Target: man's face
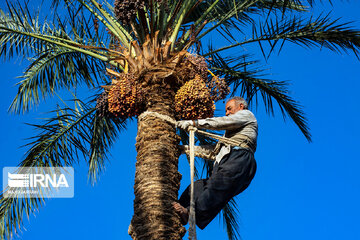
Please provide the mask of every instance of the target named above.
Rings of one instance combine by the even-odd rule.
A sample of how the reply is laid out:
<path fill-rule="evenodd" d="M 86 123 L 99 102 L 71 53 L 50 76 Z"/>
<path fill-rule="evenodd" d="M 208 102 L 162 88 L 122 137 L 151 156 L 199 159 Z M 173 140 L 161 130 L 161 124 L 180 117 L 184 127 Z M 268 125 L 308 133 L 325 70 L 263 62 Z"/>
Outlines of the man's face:
<path fill-rule="evenodd" d="M 231 101 L 227 102 L 226 107 L 226 116 L 233 114 L 234 114 L 239 111 L 244 109 L 244 105 L 242 104 L 237 104 L 235 100 L 229 100 Z"/>

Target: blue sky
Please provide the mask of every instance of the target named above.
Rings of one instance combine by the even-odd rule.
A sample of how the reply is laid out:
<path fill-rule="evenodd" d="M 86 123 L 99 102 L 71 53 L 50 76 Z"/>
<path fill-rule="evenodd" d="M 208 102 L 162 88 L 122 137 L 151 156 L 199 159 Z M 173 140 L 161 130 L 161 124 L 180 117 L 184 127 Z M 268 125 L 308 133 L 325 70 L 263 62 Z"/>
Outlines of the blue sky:
<path fill-rule="evenodd" d="M 258 149 L 255 156 L 258 164 L 257 173 L 250 187 L 237 197 L 240 214 L 240 231 L 244 240 L 327 239 L 360 239 L 358 228 L 360 211 L 360 178 L 358 173 L 360 168 L 360 158 L 358 153 L 360 130 L 360 110 L 358 96 L 360 73 L 360 62 L 352 55 L 340 55 L 327 50 L 307 49 L 287 43 L 279 55 L 273 54 L 268 61 L 270 78 L 280 80 L 291 80 L 291 95 L 303 105 L 307 116 L 313 137 L 313 142 L 309 144 L 293 123 L 288 120 L 284 121 L 278 111 L 274 117 L 269 117 L 261 106 L 257 110 L 253 109 L 259 123 Z M 75 168 L 75 197 L 71 199 L 49 199 L 36 215 L 25 221 L 25 229 L 19 239 L 64 239 L 131 239 L 126 232 L 132 215 L 133 189 L 136 153 L 135 149 L 136 125 L 134 121 L 116 143 L 111 152 L 112 156 L 108 162 L 106 172 L 100 176 L 100 181 L 93 187 L 87 180 L 87 167 L 84 159 Z M 45 115 L 41 113 L 47 106 L 38 107 L 37 112 L 23 115 L 12 115 L 6 111 L 17 91 L 14 85 L 24 66 L 18 60 L 14 59 L 0 65 L 0 118 L 2 129 L 0 149 L 2 156 L 0 167 L 16 166 L 23 157 L 26 149 L 19 147 L 27 142 L 23 139 L 32 136 L 32 131 L 24 122 L 34 122 Z M 358 1 L 343 2 L 337 1 L 334 5 L 333 16 L 344 16 L 344 20 L 354 20 L 353 25 L 360 29 L 360 19 L 358 12 L 360 5 Z M 226 239 L 226 234 L 217 217 L 205 230 L 198 230 L 198 239 Z M 183 156 L 180 160 L 179 171 L 184 175 L 180 192 L 189 184 L 189 171 L 187 162 Z M 329 6 L 318 5 L 319 9 L 330 10 Z M 224 108 L 219 104 L 219 116 Z M 252 50 L 260 51 L 257 47 L 248 47 Z M 0 7 L 4 8 L 4 3 L 0 2 Z"/>

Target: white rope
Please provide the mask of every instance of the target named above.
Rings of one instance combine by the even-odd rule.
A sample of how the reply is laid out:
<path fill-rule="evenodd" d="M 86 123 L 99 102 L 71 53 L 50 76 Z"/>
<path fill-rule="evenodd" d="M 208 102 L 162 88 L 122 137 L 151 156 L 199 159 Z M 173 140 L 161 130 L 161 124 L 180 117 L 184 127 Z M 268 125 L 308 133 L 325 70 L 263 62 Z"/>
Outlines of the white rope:
<path fill-rule="evenodd" d="M 195 128 L 191 127 L 190 129 L 189 127 L 189 135 L 190 155 L 190 173 L 191 177 L 190 194 L 190 200 L 189 221 L 189 240 L 196 240 L 196 226 L 195 209 L 194 188 L 194 167 L 195 169 L 194 162 L 195 157 L 194 146 L 194 138 Z"/>
<path fill-rule="evenodd" d="M 144 118 L 149 115 L 152 115 L 161 119 L 170 123 L 174 125 L 176 125 L 177 121 L 174 119 L 168 116 L 155 112 L 150 111 L 146 111 L 144 112 L 138 116 L 139 121 L 140 120 Z"/>

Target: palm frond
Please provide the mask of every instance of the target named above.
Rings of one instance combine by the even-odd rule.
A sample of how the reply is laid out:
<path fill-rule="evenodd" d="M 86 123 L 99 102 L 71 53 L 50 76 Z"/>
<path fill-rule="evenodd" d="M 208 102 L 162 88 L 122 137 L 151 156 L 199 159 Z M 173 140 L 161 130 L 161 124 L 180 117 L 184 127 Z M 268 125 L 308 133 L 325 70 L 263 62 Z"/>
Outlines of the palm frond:
<path fill-rule="evenodd" d="M 331 21 L 330 14 L 329 14 L 315 18 L 311 17 L 308 21 L 295 16 L 292 18 L 285 20 L 279 20 L 277 19 L 269 21 L 266 25 L 261 25 L 257 28 L 253 28 L 253 39 L 257 39 L 257 42 L 260 44 L 264 41 L 268 42 L 270 47 L 269 56 L 278 44 L 280 41 L 282 45 L 278 48 L 280 52 L 285 41 L 287 41 L 309 48 L 316 46 L 321 48 L 324 47 L 339 53 L 343 52 L 348 54 L 349 50 L 353 52 L 357 57 L 360 52 L 360 30 L 355 30 L 349 25 L 352 23 L 338 23 L 340 18 Z"/>
<path fill-rule="evenodd" d="M 18 83 L 18 92 L 11 104 L 9 110 L 16 113 L 27 112 L 33 105 L 38 105 L 41 99 L 45 99 L 48 95 L 52 95 L 57 91 L 64 88 L 67 89 L 77 86 L 84 83 L 89 87 L 96 87 L 100 82 L 104 82 L 103 74 L 105 71 L 105 63 L 95 58 L 89 57 L 79 52 L 61 47 L 55 46 L 45 51 L 32 60 L 30 65 L 26 69 L 21 77 L 22 80 Z"/>
<path fill-rule="evenodd" d="M 88 147 L 91 141 L 91 134 L 90 130 L 92 126 L 92 121 L 96 109 L 83 104 L 81 104 L 82 109 L 65 107 L 66 108 L 58 108 L 57 110 L 50 112 L 57 116 L 45 119 L 43 124 L 27 124 L 33 127 L 40 133 L 36 136 L 29 138 L 32 141 L 23 146 L 26 147 L 30 147 L 26 154 L 25 159 L 20 164 L 20 166 L 29 167 L 41 167 L 72 166 L 79 161 L 79 154 L 82 154 L 82 157 L 89 157 Z"/>
<path fill-rule="evenodd" d="M 224 19 L 227 14 L 234 11 L 234 4 L 236 13 L 237 12 L 236 5 L 236 1 L 222 1 L 216 0 L 214 1 L 209 1 L 203 2 L 197 6 L 184 22 L 187 23 L 194 22 L 194 28 L 200 28 L 202 23 L 206 22 L 206 24 L 211 23 L 222 22 L 217 26 L 211 30 L 218 30 L 222 35 L 223 30 L 226 34 L 226 35 L 233 39 L 232 33 L 229 31 L 232 27 L 240 31 L 239 25 L 240 26 L 253 21 L 248 15 L 250 13 L 241 12 L 236 14 L 236 18 L 232 17 Z M 182 39 L 180 39 L 180 43 L 185 44 L 189 39 L 190 34 L 192 34 L 191 29 L 188 29 L 186 33 L 182 37 Z M 222 31 L 219 31 L 218 26 Z M 202 38 L 199 36 L 198 40 Z M 249 12 L 251 11 L 249 8 Z"/>
<path fill-rule="evenodd" d="M 353 29 L 350 22 L 342 23 L 338 23 L 341 19 L 331 20 L 329 13 L 327 15 L 314 18 L 306 19 L 296 16 L 289 18 L 280 18 L 270 19 L 265 23 L 253 24 L 252 37 L 243 41 L 231 44 L 231 45 L 212 50 L 203 55 L 207 56 L 240 46 L 252 43 L 258 43 L 261 50 L 265 58 L 268 58 L 272 52 L 276 49 L 276 46 L 280 45 L 278 51 L 280 52 L 285 42 L 291 42 L 307 48 L 318 47 L 320 48 L 325 47 L 335 52 L 348 54 L 349 51 L 354 53 L 359 59 L 360 47 L 360 30 Z M 268 44 L 270 50 L 266 54 L 265 49 L 264 42 Z"/>
<path fill-rule="evenodd" d="M 28 57 L 30 64 L 21 77 L 22 79 L 17 85 L 19 86 L 18 93 L 10 106 L 10 110 L 17 113 L 29 110 L 31 106 L 39 104 L 40 99 L 52 94 L 59 89 L 74 87 L 84 82 L 88 87 L 93 87 L 98 84 L 99 79 L 104 79 L 103 74 L 105 67 L 104 59 L 87 53 L 94 51 L 100 52 L 101 47 L 105 45 L 107 40 L 103 30 L 94 32 L 93 21 L 92 17 L 86 18 L 81 12 L 83 8 L 73 9 L 67 8 L 67 17 L 61 18 L 55 14 L 52 27 L 46 21 L 42 28 L 37 14 L 31 17 L 28 7 L 9 5 L 10 15 L 1 14 L 0 33 L 1 50 L 0 54 L 6 57 L 11 57 L 15 54 L 23 54 L 22 57 Z M 63 44 L 50 43 L 41 39 L 47 34 L 49 39 Z M 93 47 L 87 47 L 82 44 L 87 44 Z M 36 37 L 29 36 L 26 34 L 32 34 Z M 83 51 L 78 51 L 79 46 Z"/>
<path fill-rule="evenodd" d="M 94 108 L 81 113 L 74 110 L 66 109 L 60 109 L 55 112 L 56 116 L 50 119 L 47 119 L 45 125 L 33 125 L 40 133 L 35 137 L 30 138 L 33 141 L 25 145 L 30 148 L 25 155 L 25 159 L 17 166 L 22 167 L 56 167 L 71 166 L 75 164 L 78 157 L 78 150 L 87 156 L 87 150 L 83 144 L 89 136 L 86 132 L 82 132 L 89 123 L 89 118 L 94 111 Z M 2 192 L 0 202 L 0 233 L 1 239 L 10 239 L 14 234 L 18 234 L 21 230 L 24 213 L 28 217 L 36 212 L 44 203 L 44 198 L 5 198 Z"/>
<path fill-rule="evenodd" d="M 221 213 L 223 220 L 224 227 L 226 230 L 228 237 L 229 240 L 237 240 L 242 239 L 240 235 L 238 221 L 239 223 L 237 203 L 233 197 L 225 206 L 222 210 Z"/>
<path fill-rule="evenodd" d="M 292 121 L 296 124 L 308 141 L 311 141 L 311 136 L 306 118 L 301 105 L 289 96 L 289 92 L 287 88 L 288 83 L 284 81 L 280 81 L 270 80 L 258 77 L 259 73 L 259 69 L 253 72 L 247 70 L 242 66 L 247 66 L 247 63 L 230 66 L 227 60 L 223 58 L 218 54 L 210 55 L 212 59 L 211 64 L 211 68 L 214 73 L 221 76 L 224 76 L 228 84 L 233 86 L 232 96 L 236 93 L 245 97 L 250 105 L 255 100 L 257 106 L 258 101 L 258 95 L 261 95 L 267 113 L 274 115 L 274 107 L 273 100 L 276 101 L 284 118 L 288 115 Z M 240 55 L 239 59 L 242 59 Z M 235 60 L 230 60 L 230 62 Z"/>
<path fill-rule="evenodd" d="M 205 19 L 210 23 L 214 23 L 213 26 L 207 28 L 202 34 L 197 37 L 197 40 L 199 40 L 214 30 L 221 26 L 225 29 L 229 29 L 233 28 L 238 30 L 242 32 L 239 28 L 239 26 L 254 22 L 253 14 L 260 15 L 275 13 L 280 9 L 284 12 L 287 11 L 303 11 L 304 7 L 301 3 L 301 1 L 295 0 L 292 1 L 288 0 L 281 1 L 271 0 L 266 1 L 256 0 L 237 1 L 231 0 L 215 2 L 213 2 L 217 3 L 215 7 L 210 6 L 211 10 L 209 13 L 207 12 L 200 17 L 202 19 L 206 13 L 207 14 Z M 199 25 L 199 22 L 194 23 Z M 269 10 L 267 13 L 265 9 Z M 227 32 L 229 34 L 231 35 L 231 32 Z"/>
<path fill-rule="evenodd" d="M 174 49 L 175 47 L 176 40 L 178 39 L 178 35 L 181 28 L 189 12 L 189 10 L 192 10 L 193 8 L 197 3 L 197 1 L 191 0 L 182 0 L 182 4 L 180 5 L 179 12 L 175 12 L 174 15 L 176 17 L 172 18 L 170 18 L 174 20 L 174 23 L 170 28 L 174 29 L 171 34 L 169 40 L 171 43 L 172 41 L 171 49 Z"/>
<path fill-rule="evenodd" d="M 126 128 L 126 123 L 117 119 L 100 118 L 95 114 L 96 109 L 89 106 L 89 103 L 83 103 L 78 100 L 74 100 L 79 107 L 71 108 L 67 107 L 58 109 L 52 112 L 55 116 L 44 120 L 45 124 L 31 124 L 39 133 L 37 136 L 30 138 L 31 142 L 25 145 L 30 148 L 25 155 L 19 166 L 24 167 L 56 167 L 73 166 L 78 163 L 80 158 L 88 159 L 89 169 L 89 176 L 94 184 L 96 177 L 101 171 L 104 166 L 104 161 L 107 157 L 108 151 L 120 131 Z M 20 231 L 23 220 L 24 212 L 28 217 L 35 212 L 44 204 L 44 198 L 4 198 L 2 193 L 0 201 L 0 234 L 4 239 Z"/>
<path fill-rule="evenodd" d="M 255 5 L 258 1 L 256 0 L 248 0 L 244 1 L 237 1 L 233 4 L 231 8 L 227 9 L 224 11 L 221 9 L 216 9 L 218 18 L 213 19 L 215 24 L 214 24 L 206 29 L 203 33 L 198 36 L 196 40 L 198 41 L 205 36 L 222 25 L 229 22 L 227 21 L 230 20 L 230 19 L 240 15 L 241 16 L 249 21 L 251 21 L 249 17 L 245 15 L 247 11 L 250 11 L 251 7 Z"/>
<path fill-rule="evenodd" d="M 88 174 L 88 179 L 90 179 L 92 184 L 96 183 L 97 177 L 105 168 L 105 161 L 107 158 L 108 153 L 111 147 L 118 136 L 120 132 L 126 129 L 126 121 L 120 120 L 117 118 L 111 118 L 95 116 L 93 119 L 91 133 L 92 131 L 92 136 L 90 146 L 90 156 L 88 162 L 89 167 Z"/>
<path fill-rule="evenodd" d="M 51 23 L 46 21 L 40 22 L 39 18 L 39 13 L 35 13 L 35 16 L 32 16 L 27 4 L 21 5 L 8 4 L 8 13 L 5 13 L 0 9 L 0 56 L 5 59 L 10 58 L 16 55 L 25 58 L 46 50 L 56 45 L 57 46 L 66 48 L 70 50 L 74 50 L 84 54 L 106 62 L 110 59 L 102 52 L 100 48 L 87 48 L 83 45 L 86 40 L 84 33 L 88 32 L 80 22 L 84 19 L 71 19 L 70 25 L 73 32 L 68 33 L 64 31 L 65 27 L 68 23 L 57 18 L 60 22 Z M 91 39 L 90 35 L 86 35 L 87 39 Z M 99 41 L 93 40 L 89 41 L 93 43 Z M 78 43 L 75 39 L 82 41 Z M 81 33 L 75 32 L 81 30 Z"/>
<path fill-rule="evenodd" d="M 195 26 L 206 19 L 210 22 L 219 22 L 225 13 L 235 10 L 236 14 L 235 13 L 234 18 L 238 20 L 243 19 L 248 20 L 245 22 L 252 22 L 253 17 L 249 18 L 249 14 L 264 15 L 271 13 L 276 13 L 277 11 L 281 11 L 285 9 L 287 11 L 305 11 L 305 6 L 301 4 L 301 1 L 291 0 L 277 1 L 279 0 L 263 0 L 251 1 L 254 2 L 250 5 L 243 5 L 243 8 L 238 9 L 237 3 L 244 1 L 234 0 L 227 0 L 223 1 L 214 0 L 210 1 L 205 1 L 201 2 L 193 12 L 186 19 L 185 23 L 194 22 Z M 235 27 L 237 25 L 231 25 Z M 246 8 L 244 7 L 249 6 Z"/>
<path fill-rule="evenodd" d="M 105 4 L 98 3 L 100 2 L 93 0 L 52 0 L 52 5 L 53 11 L 58 12 L 58 10 L 62 11 L 64 8 L 69 9 L 81 9 L 85 8 L 90 12 L 92 16 L 98 19 L 113 35 L 117 37 L 124 46 L 129 46 L 129 44 L 133 39 L 130 34 L 126 27 L 121 25 L 115 18 L 113 12 L 112 6 L 106 1 L 101 1 Z"/>
<path fill-rule="evenodd" d="M 82 6 L 86 7 L 88 11 L 92 14 L 108 28 L 110 32 L 116 36 L 124 46 L 129 46 L 130 42 L 134 40 L 133 39 L 130 34 L 126 29 L 126 28 L 119 23 L 111 13 L 111 12 L 107 11 L 104 7 L 95 0 L 84 1 L 82 0 L 77 0 L 78 3 Z M 71 1 L 67 0 L 65 0 L 69 2 Z"/>
<path fill-rule="evenodd" d="M 42 207 L 45 203 L 44 199 L 40 198 L 3 198 L 3 192 L 0 196 L 0 239 L 2 240 L 9 239 L 13 239 L 14 235 L 18 236 L 21 231 L 21 227 L 23 220 L 24 213 L 29 218 L 30 215 L 35 213 L 40 207 Z"/>

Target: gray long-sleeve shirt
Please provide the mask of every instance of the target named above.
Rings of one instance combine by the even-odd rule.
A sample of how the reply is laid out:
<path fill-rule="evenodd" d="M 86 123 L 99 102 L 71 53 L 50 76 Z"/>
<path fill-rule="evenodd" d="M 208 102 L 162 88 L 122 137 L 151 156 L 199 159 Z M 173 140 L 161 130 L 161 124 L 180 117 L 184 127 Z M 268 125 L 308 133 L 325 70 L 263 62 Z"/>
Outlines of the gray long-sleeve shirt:
<path fill-rule="evenodd" d="M 198 128 L 202 128 L 214 130 L 226 130 L 224 137 L 236 139 L 238 135 L 244 135 L 248 137 L 253 143 L 254 147 L 253 151 L 255 151 L 257 142 L 258 126 L 257 121 L 254 115 L 251 111 L 243 109 L 245 110 L 240 110 L 234 114 L 228 116 L 220 117 L 216 117 L 198 120 L 196 124 Z M 219 163 L 222 158 L 230 152 L 232 146 L 224 144 L 221 148 L 219 152 L 216 157 L 216 162 Z"/>

